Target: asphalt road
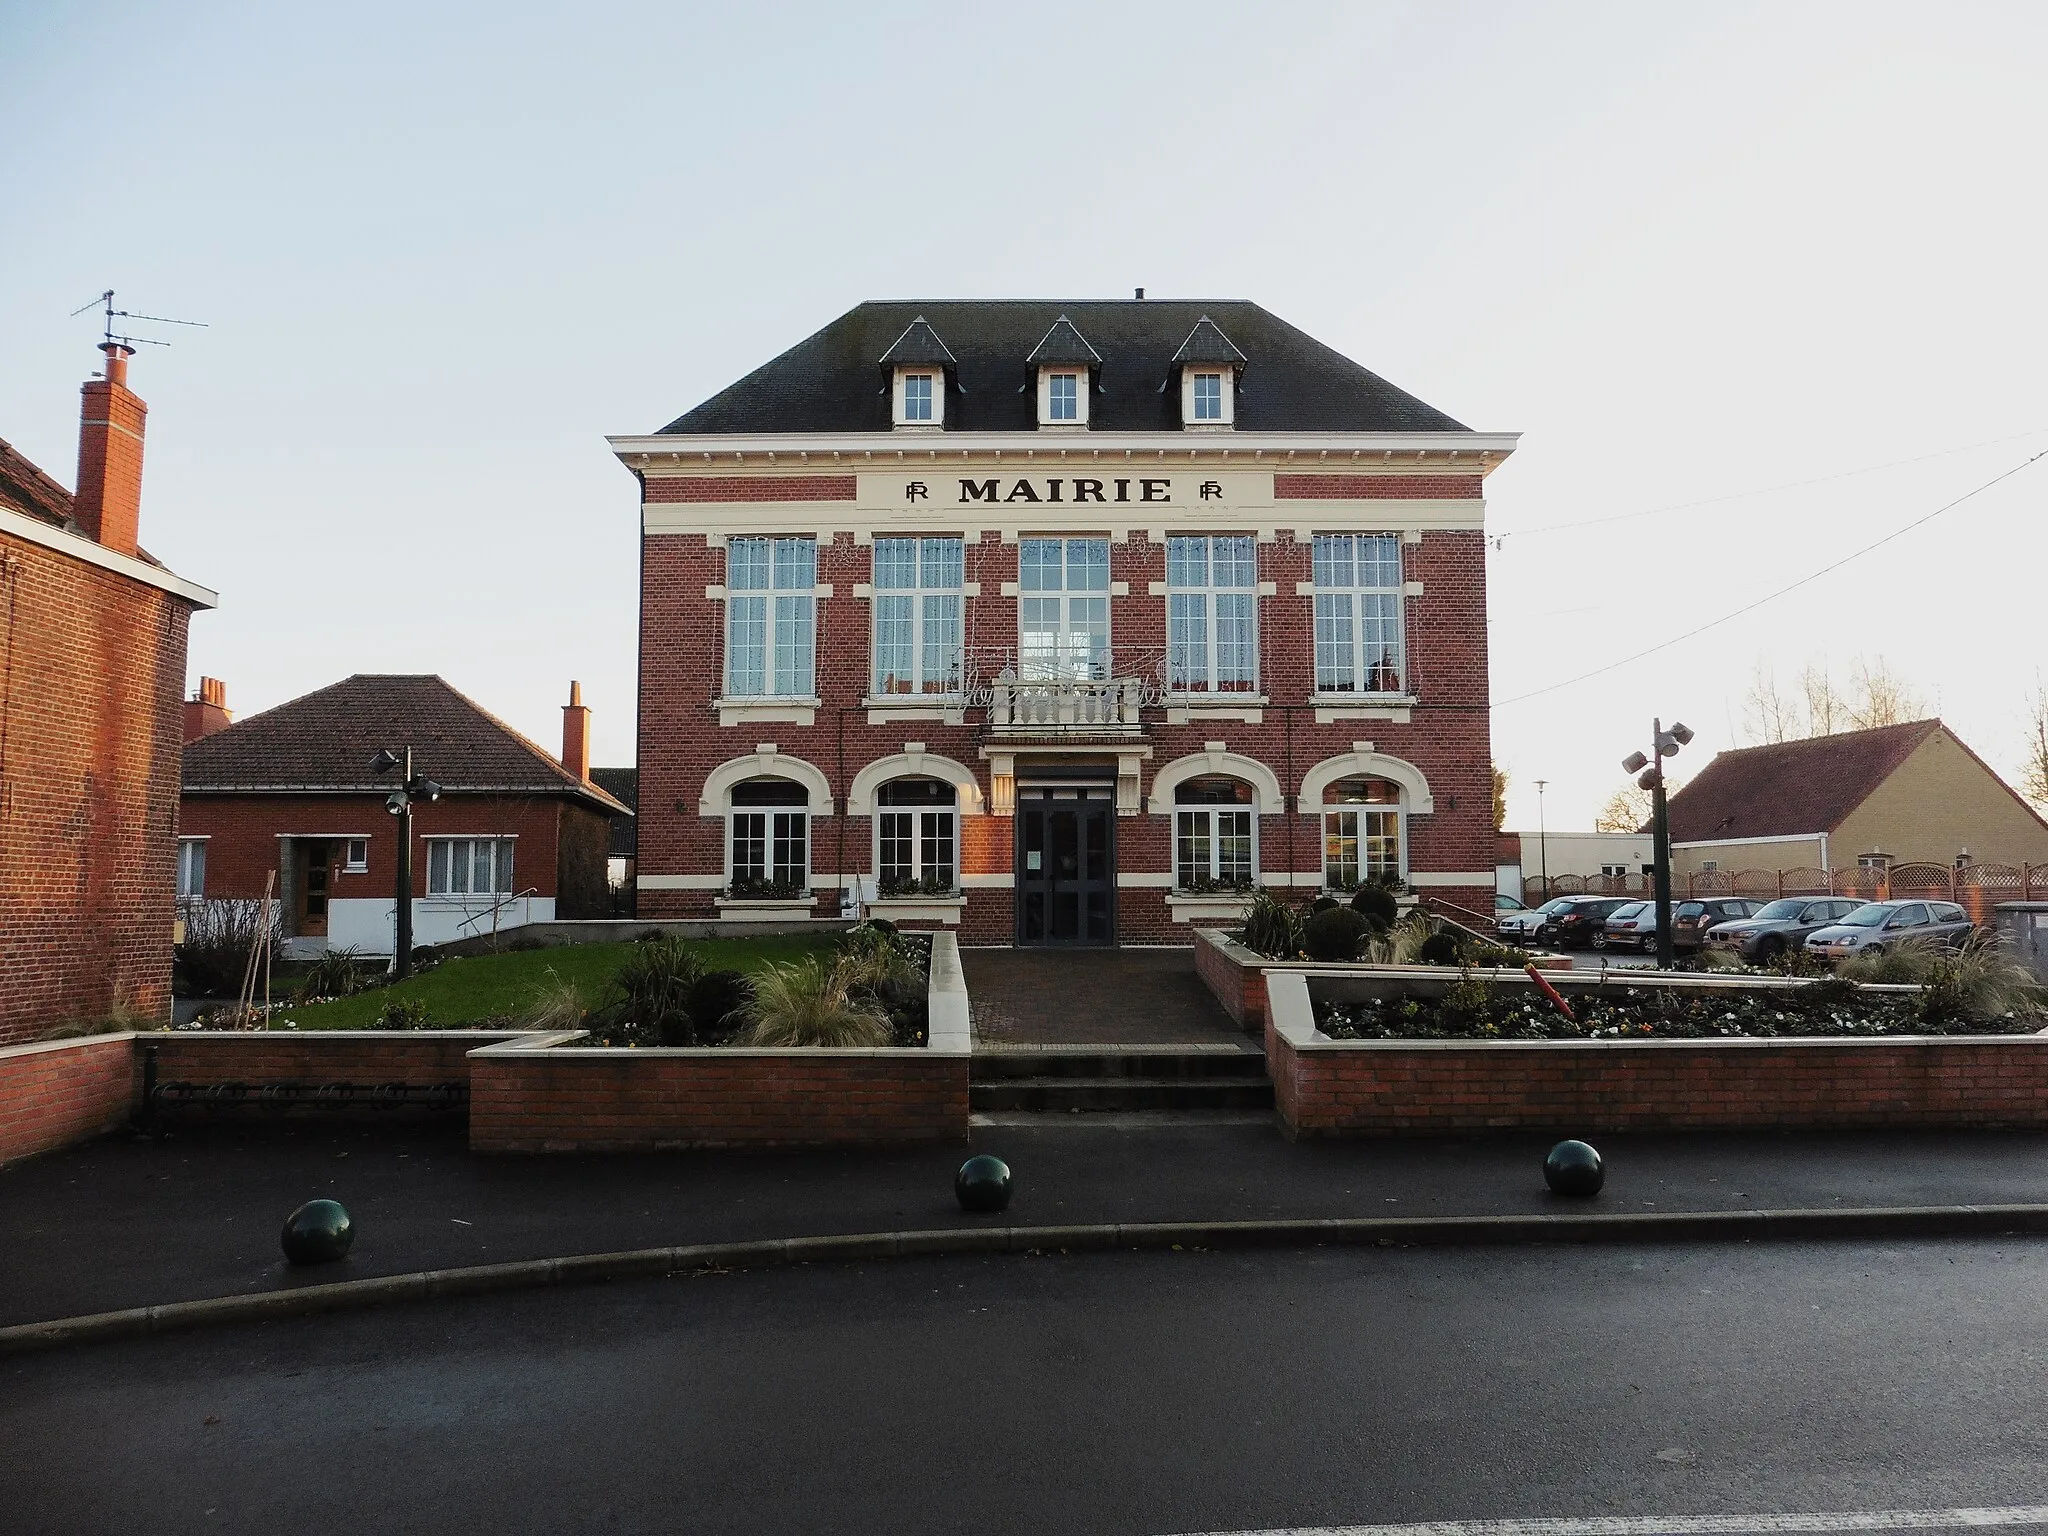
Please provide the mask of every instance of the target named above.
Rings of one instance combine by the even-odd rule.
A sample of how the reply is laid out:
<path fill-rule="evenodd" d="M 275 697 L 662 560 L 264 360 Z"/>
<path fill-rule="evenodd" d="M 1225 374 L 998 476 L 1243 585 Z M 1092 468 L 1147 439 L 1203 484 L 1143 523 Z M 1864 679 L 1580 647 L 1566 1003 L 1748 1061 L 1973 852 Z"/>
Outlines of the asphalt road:
<path fill-rule="evenodd" d="M 958 1210 L 951 1177 L 970 1148 L 959 1144 L 849 1151 L 498 1158 L 471 1155 L 460 1135 L 377 1127 L 179 1134 L 158 1142 L 115 1137 L 0 1169 L 0 1324 L 424 1269 L 678 1244 L 987 1224 Z M 977 1128 L 971 1149 L 1003 1155 L 1017 1173 L 1017 1195 L 1002 1220 L 1017 1224 L 1505 1214 L 1569 1211 L 1664 1212 L 2048 1201 L 2048 1136 L 2022 1133 L 1747 1133 L 1596 1136 L 1609 1164 L 1606 1189 L 1591 1203 L 1562 1201 L 1545 1190 L 1539 1169 L 1551 1136 L 1520 1134 L 1459 1138 L 1288 1142 L 1269 1125 L 1108 1126 L 1083 1115 L 1042 1128 Z M 342 1199 L 357 1223 L 356 1245 L 345 1264 L 292 1271 L 282 1261 L 277 1237 L 286 1212 L 315 1194 Z"/>
<path fill-rule="evenodd" d="M 1106 1533 L 1127 1536 L 1427 1519 L 1860 1510 L 2048 1503 L 2048 1244 L 2018 1241 L 1512 1250 L 1337 1250 L 944 1260 L 720 1275 L 443 1303 L 23 1356 L 0 1363 L 0 1523 L 17 1536 L 108 1531 Z"/>

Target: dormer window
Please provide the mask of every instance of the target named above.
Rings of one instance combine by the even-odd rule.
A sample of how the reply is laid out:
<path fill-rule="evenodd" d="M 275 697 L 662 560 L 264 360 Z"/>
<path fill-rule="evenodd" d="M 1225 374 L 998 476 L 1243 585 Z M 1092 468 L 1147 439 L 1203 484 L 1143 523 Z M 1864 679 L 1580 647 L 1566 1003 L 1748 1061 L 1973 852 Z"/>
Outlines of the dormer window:
<path fill-rule="evenodd" d="M 1061 315 L 1027 358 L 1027 366 L 1035 370 L 1038 424 L 1041 428 L 1079 430 L 1087 428 L 1090 416 L 1090 396 L 1096 370 L 1103 360 L 1066 315 Z"/>
<path fill-rule="evenodd" d="M 1235 426 L 1235 385 L 1247 359 L 1207 316 L 1203 316 L 1172 359 L 1180 375 L 1182 424 L 1187 430 L 1229 430 Z"/>
<path fill-rule="evenodd" d="M 900 393 L 897 414 L 898 424 L 930 424 L 934 422 L 934 376 L 930 373 L 904 371 L 899 373 Z"/>
<path fill-rule="evenodd" d="M 889 378 L 892 427 L 901 430 L 943 431 L 945 423 L 945 401 L 950 372 L 957 366 L 951 352 L 922 315 L 917 317 L 885 352 L 879 362 Z"/>

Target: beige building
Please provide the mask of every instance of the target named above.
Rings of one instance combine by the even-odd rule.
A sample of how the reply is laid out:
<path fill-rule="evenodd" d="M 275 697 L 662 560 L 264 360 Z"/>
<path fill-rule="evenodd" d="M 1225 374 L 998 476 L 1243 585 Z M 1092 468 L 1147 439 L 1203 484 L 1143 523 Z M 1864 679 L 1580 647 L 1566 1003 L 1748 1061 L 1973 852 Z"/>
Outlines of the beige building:
<path fill-rule="evenodd" d="M 1750 871 L 1888 870 L 1902 866 L 2048 865 L 2048 823 L 1937 718 L 1720 753 L 1669 801 L 1675 877 Z"/>

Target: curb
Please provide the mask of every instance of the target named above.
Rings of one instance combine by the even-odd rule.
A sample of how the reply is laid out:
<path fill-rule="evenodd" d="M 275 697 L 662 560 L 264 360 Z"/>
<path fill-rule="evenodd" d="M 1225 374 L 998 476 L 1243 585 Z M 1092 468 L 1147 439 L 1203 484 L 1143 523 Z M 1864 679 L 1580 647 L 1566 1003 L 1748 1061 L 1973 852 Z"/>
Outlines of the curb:
<path fill-rule="evenodd" d="M 1877 1237 L 1982 1236 L 2048 1232 L 2048 1203 L 1661 1213 L 1292 1219 L 940 1229 L 729 1242 L 592 1254 L 415 1272 L 158 1305 L 0 1327 L 0 1355 L 217 1325 L 358 1309 L 422 1299 L 717 1270 L 769 1268 L 808 1263 L 999 1253 L 1324 1246 L 1426 1246 Z"/>

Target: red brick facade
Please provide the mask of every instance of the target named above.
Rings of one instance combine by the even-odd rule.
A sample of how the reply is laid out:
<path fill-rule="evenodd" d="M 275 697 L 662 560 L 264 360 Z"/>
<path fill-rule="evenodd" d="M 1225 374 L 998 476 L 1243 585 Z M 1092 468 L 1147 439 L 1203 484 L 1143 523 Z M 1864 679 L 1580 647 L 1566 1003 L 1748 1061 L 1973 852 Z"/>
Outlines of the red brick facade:
<path fill-rule="evenodd" d="M 128 1122 L 138 1093 L 131 1036 L 115 1035 L 102 1038 L 0 1048 L 0 1164 L 110 1132 Z"/>
<path fill-rule="evenodd" d="M 1258 818 L 1258 868 L 1263 883 L 1308 887 L 1321 882 L 1321 818 L 1298 808 L 1304 774 L 1321 761 L 1351 754 L 1358 742 L 1421 771 L 1435 808 L 1407 819 L 1409 871 L 1430 894 L 1489 910 L 1495 835 L 1491 824 L 1484 537 L 1475 527 L 1414 527 L 1415 516 L 1379 518 L 1356 501 L 1469 501 L 1479 495 L 1479 475 L 1271 476 L 1274 495 L 1345 497 L 1349 505 L 1289 507 L 1278 529 L 1270 503 L 1233 528 L 1211 516 L 1184 530 L 1165 506 L 1118 514 L 1153 525 L 1111 532 L 1111 643 L 1118 652 L 1166 647 L 1166 550 L 1157 535 L 1179 531 L 1257 533 L 1262 720 L 1169 718 L 1164 707 L 1143 710 L 1140 810 L 1115 817 L 1115 866 L 1123 883 L 1116 893 L 1120 942 L 1186 942 L 1190 924 L 1174 921 L 1166 887 L 1172 875 L 1171 816 L 1142 809 L 1158 770 L 1217 742 L 1272 769 L 1290 809 Z M 843 528 L 819 540 L 817 581 L 832 591 L 817 602 L 817 710 L 812 724 L 739 720 L 722 726 L 715 704 L 724 666 L 725 604 L 705 592 L 726 582 L 724 540 L 652 527 L 643 542 L 638 834 L 639 912 L 646 917 L 710 917 L 725 861 L 725 821 L 700 814 L 699 798 L 711 770 L 768 744 L 824 774 L 836 812 L 811 823 L 814 915 L 836 913 L 839 878 L 873 871 L 873 818 L 843 814 L 855 775 L 913 742 L 972 771 L 985 805 L 996 797 L 985 750 L 996 747 L 982 706 L 969 705 L 961 725 L 928 719 L 870 722 L 870 599 L 855 592 L 873 581 L 872 543 Z M 1418 699 L 1407 718 L 1319 720 L 1314 695 L 1313 598 L 1296 590 L 1312 579 L 1308 527 L 1320 532 L 1403 532 L 1408 691 Z M 1008 508 L 950 527 L 923 516 L 916 531 L 965 535 L 965 647 L 971 656 L 1017 646 L 1019 558 L 1017 538 L 984 527 L 1023 514 Z M 1014 823 L 1005 815 L 962 815 L 960 848 L 967 902 L 959 934 L 967 943 L 1011 942 Z M 761 477 L 682 481 L 647 477 L 648 506 L 700 499 L 694 487 L 714 483 L 727 503 L 775 501 Z M 745 533 L 801 535 L 815 530 L 822 509 L 815 500 L 775 526 L 749 512 Z M 1039 523 L 1049 533 L 1073 532 L 1048 508 Z M 1458 873 L 1478 878 L 1451 886 L 1430 879 Z M 663 888 L 663 877 L 688 877 L 690 888 Z M 879 515 L 870 533 L 892 532 Z"/>
<path fill-rule="evenodd" d="M 34 1038 L 63 1020 L 129 1009 L 151 1018 L 167 1017 L 174 899 L 181 713 L 191 601 L 121 572 L 0 529 L 0 1044 Z"/>

